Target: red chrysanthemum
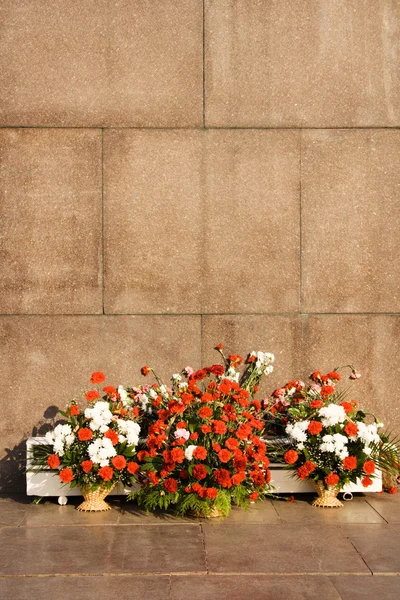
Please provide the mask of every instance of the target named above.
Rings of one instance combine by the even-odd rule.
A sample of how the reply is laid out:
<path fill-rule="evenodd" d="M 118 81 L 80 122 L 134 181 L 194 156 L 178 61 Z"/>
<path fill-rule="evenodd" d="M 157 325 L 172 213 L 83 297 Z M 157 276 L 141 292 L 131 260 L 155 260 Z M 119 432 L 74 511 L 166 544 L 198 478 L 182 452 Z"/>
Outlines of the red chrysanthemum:
<path fill-rule="evenodd" d="M 91 377 L 90 380 L 90 382 L 94 384 L 98 384 L 104 382 L 105 380 L 105 376 L 103 372 L 94 372 Z"/>
<path fill-rule="evenodd" d="M 345 470 L 354 470 L 357 466 L 357 458 L 354 456 L 349 456 L 345 457 L 342 463 Z"/>
<path fill-rule="evenodd" d="M 103 466 L 105 467 L 101 467 L 98 472 L 99 476 L 105 481 L 111 481 L 113 477 L 114 472 L 112 468 L 108 466 Z"/>
<path fill-rule="evenodd" d="M 196 464 L 193 469 L 193 475 L 195 479 L 199 481 L 206 478 L 207 476 L 207 471 L 206 467 L 202 464 Z"/>
<path fill-rule="evenodd" d="M 205 447 L 201 446 L 197 446 L 193 452 L 193 457 L 198 460 L 204 460 L 207 456 L 207 451 Z"/>
<path fill-rule="evenodd" d="M 293 464 L 297 461 L 299 457 L 298 453 L 294 450 L 291 449 L 286 452 L 284 456 L 284 459 L 287 464 Z"/>
<path fill-rule="evenodd" d="M 47 462 L 48 464 L 51 469 L 56 469 L 60 464 L 60 460 L 58 456 L 54 454 L 49 456 L 48 455 Z"/>
<path fill-rule="evenodd" d="M 78 430 L 78 437 L 80 441 L 88 441 L 92 439 L 93 435 L 92 430 L 89 428 L 85 427 Z"/>
<path fill-rule="evenodd" d="M 322 431 L 323 427 L 322 423 L 318 421 L 310 421 L 310 422 L 307 429 L 311 435 L 317 435 Z"/>
<path fill-rule="evenodd" d="M 338 475 L 334 473 L 330 473 L 329 475 L 325 477 L 325 481 L 327 485 L 336 485 L 339 483 L 339 479 L 340 479 Z"/>
<path fill-rule="evenodd" d="M 363 469 L 366 474 L 369 475 L 373 474 L 375 471 L 375 463 L 371 460 L 367 460 L 363 465 Z"/>
<path fill-rule="evenodd" d="M 171 478 L 167 478 L 169 479 L 165 479 L 163 483 L 165 489 L 170 493 L 174 493 L 176 492 L 178 487 L 178 483 L 175 479 Z"/>
<path fill-rule="evenodd" d="M 121 470 L 125 468 L 126 466 L 126 460 L 124 456 L 120 455 L 117 455 L 112 458 L 112 463 L 114 467 L 118 470 Z"/>
<path fill-rule="evenodd" d="M 64 483 L 68 483 L 72 481 L 74 478 L 74 476 L 72 470 L 69 468 L 64 468 L 59 472 L 59 476 L 60 480 Z"/>
<path fill-rule="evenodd" d="M 86 460 L 81 463 L 82 471 L 83 469 L 84 473 L 87 473 L 91 471 L 93 467 L 93 462 L 90 460 Z"/>

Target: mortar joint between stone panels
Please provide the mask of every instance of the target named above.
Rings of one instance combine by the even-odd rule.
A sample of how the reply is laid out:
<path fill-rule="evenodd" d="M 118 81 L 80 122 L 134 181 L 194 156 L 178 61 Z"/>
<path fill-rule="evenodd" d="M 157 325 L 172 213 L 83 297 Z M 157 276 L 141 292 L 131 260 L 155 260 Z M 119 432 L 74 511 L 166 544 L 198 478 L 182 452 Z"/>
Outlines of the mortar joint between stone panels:
<path fill-rule="evenodd" d="M 303 291 L 302 270 L 302 246 L 303 242 L 302 237 L 302 143 L 303 131 L 304 130 L 300 129 L 299 152 L 299 303 L 300 315 L 302 312 L 302 295 Z"/>
<path fill-rule="evenodd" d="M 105 250 L 104 246 L 105 242 L 104 232 L 104 127 L 101 130 L 101 275 L 102 297 L 102 314 L 105 315 Z"/>
<path fill-rule="evenodd" d="M 203 26 L 202 33 L 202 64 L 203 68 L 202 73 L 202 110 L 203 114 L 202 115 L 203 129 L 207 128 L 206 127 L 206 123 L 205 119 L 206 115 L 206 95 L 205 97 L 206 89 L 206 77 L 205 54 L 205 35 L 206 37 L 205 28 L 205 0 L 203 0 L 202 5 L 202 28 Z"/>
<path fill-rule="evenodd" d="M 208 576 L 210 573 L 207 556 L 206 543 L 205 538 L 205 534 L 203 524 L 200 524 L 200 528 L 201 532 L 203 545 L 204 557 L 206 572 Z"/>

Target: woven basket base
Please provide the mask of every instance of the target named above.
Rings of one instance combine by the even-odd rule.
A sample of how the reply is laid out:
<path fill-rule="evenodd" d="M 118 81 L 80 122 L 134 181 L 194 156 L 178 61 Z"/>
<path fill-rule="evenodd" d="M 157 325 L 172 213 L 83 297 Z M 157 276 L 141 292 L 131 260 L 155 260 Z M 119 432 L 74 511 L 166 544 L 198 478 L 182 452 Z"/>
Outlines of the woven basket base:
<path fill-rule="evenodd" d="M 77 508 L 78 511 L 89 512 L 105 512 L 111 510 L 111 506 L 104 501 L 104 499 L 111 491 L 115 486 L 115 484 L 109 489 L 104 485 L 99 486 L 96 490 L 81 488 L 82 494 L 85 500 Z"/>
<path fill-rule="evenodd" d="M 343 504 L 337 497 L 339 490 L 336 486 L 328 486 L 326 489 L 323 483 L 319 481 L 315 482 L 313 480 L 313 484 L 319 496 L 313 501 L 312 506 L 323 508 L 339 508 L 343 506 Z"/>
<path fill-rule="evenodd" d="M 223 516 L 222 512 L 217 508 L 213 507 L 209 513 L 205 515 L 201 514 L 196 511 L 192 511 L 192 516 L 198 518 L 204 518 L 211 519 L 221 517 Z"/>

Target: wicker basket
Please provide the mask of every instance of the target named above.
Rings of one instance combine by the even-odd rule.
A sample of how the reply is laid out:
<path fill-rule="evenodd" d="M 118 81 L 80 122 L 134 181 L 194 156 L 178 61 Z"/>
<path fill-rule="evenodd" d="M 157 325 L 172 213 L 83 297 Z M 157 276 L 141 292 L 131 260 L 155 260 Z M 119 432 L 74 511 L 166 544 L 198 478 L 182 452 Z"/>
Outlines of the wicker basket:
<path fill-rule="evenodd" d="M 213 506 L 210 511 L 206 514 L 203 514 L 197 511 L 193 510 L 191 514 L 192 514 L 193 517 L 198 518 L 208 518 L 206 519 L 218 518 L 224 516 L 223 514 L 217 507 Z"/>
<path fill-rule="evenodd" d="M 312 483 L 318 493 L 318 497 L 313 501 L 312 505 L 317 507 L 338 508 L 343 506 L 342 502 L 336 497 L 341 489 L 336 486 L 329 485 L 325 487 L 324 483 L 321 481 L 312 481 Z"/>
<path fill-rule="evenodd" d="M 102 512 L 111 510 L 111 507 L 104 500 L 108 494 L 112 491 L 116 484 L 114 483 L 111 488 L 107 488 L 107 485 L 104 483 L 94 490 L 87 488 L 81 487 L 81 491 L 85 501 L 81 503 L 77 508 L 78 511 L 93 512 Z"/>

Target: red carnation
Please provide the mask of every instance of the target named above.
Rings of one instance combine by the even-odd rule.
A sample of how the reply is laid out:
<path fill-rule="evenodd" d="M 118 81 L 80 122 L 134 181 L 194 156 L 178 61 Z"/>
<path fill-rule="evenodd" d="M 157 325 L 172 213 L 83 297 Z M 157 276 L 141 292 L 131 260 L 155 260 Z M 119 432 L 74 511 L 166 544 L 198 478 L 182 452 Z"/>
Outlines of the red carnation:
<path fill-rule="evenodd" d="M 213 429 L 214 433 L 221 434 L 225 434 L 227 430 L 227 428 L 224 422 L 219 420 L 215 420 L 214 422 L 213 420 Z"/>
<path fill-rule="evenodd" d="M 141 371 L 142 375 L 146 376 L 150 373 L 151 369 L 147 366 L 143 366 L 141 369 Z"/>
<path fill-rule="evenodd" d="M 249 497 L 250 501 L 255 501 L 258 497 L 258 492 L 254 491 L 256 492 L 251 493 Z"/>
<path fill-rule="evenodd" d="M 114 447 L 118 442 L 119 438 L 118 434 L 114 431 L 110 429 L 109 429 L 105 432 L 104 437 L 110 439 Z"/>
<path fill-rule="evenodd" d="M 205 466 L 202 464 L 198 464 L 194 466 L 193 471 L 193 477 L 199 481 L 206 478 L 207 474 L 207 470 Z"/>
<path fill-rule="evenodd" d="M 89 428 L 85 427 L 78 430 L 78 437 L 80 441 L 88 441 L 92 439 L 93 435 L 92 430 Z"/>
<path fill-rule="evenodd" d="M 136 474 L 139 469 L 139 467 L 138 463 L 131 461 L 132 462 L 128 462 L 127 467 L 128 472 L 132 475 Z"/>
<path fill-rule="evenodd" d="M 240 471 L 245 469 L 247 464 L 247 460 L 246 457 L 242 456 L 235 456 L 234 459 L 234 466 L 237 471 Z"/>
<path fill-rule="evenodd" d="M 353 411 L 354 409 L 353 405 L 349 402 L 344 401 L 340 403 L 340 406 L 342 406 L 347 414 Z"/>
<path fill-rule="evenodd" d="M 323 427 L 322 423 L 318 421 L 310 421 L 309 425 L 308 426 L 308 430 L 311 435 L 317 435 L 322 431 Z"/>
<path fill-rule="evenodd" d="M 176 492 L 178 487 L 178 483 L 175 479 L 171 478 L 167 478 L 169 479 L 165 479 L 163 483 L 166 490 L 170 493 L 174 493 Z"/>
<path fill-rule="evenodd" d="M 368 475 L 370 475 L 374 473 L 375 471 L 375 463 L 371 460 L 369 460 L 364 463 L 363 468 L 364 472 Z"/>
<path fill-rule="evenodd" d="M 373 480 L 370 477 L 366 476 L 362 478 L 361 482 L 364 487 L 367 487 L 373 484 Z"/>
<path fill-rule="evenodd" d="M 205 447 L 201 446 L 197 446 L 193 452 L 193 456 L 198 460 L 204 460 L 207 456 L 207 451 Z"/>
<path fill-rule="evenodd" d="M 328 373 L 327 376 L 329 379 L 334 380 L 340 381 L 341 379 L 341 378 L 340 374 L 336 371 L 332 371 Z"/>
<path fill-rule="evenodd" d="M 344 432 L 350 437 L 354 437 L 357 435 L 358 431 L 358 427 L 354 423 L 350 422 L 344 427 Z"/>
<path fill-rule="evenodd" d="M 180 448 L 179 448 L 176 447 L 171 450 L 171 462 L 180 463 L 182 463 L 185 457 L 184 451 Z"/>
<path fill-rule="evenodd" d="M 346 470 L 354 470 L 357 466 L 357 458 L 353 456 L 347 456 L 349 457 L 345 457 L 342 464 L 343 464 L 343 468 Z"/>
<path fill-rule="evenodd" d="M 213 415 L 213 411 L 211 407 L 207 406 L 205 406 L 198 411 L 198 415 L 203 419 L 209 418 Z"/>
<path fill-rule="evenodd" d="M 233 475 L 232 478 L 232 483 L 235 485 L 239 485 L 246 477 L 246 475 L 244 471 L 242 471 L 238 473 Z"/>
<path fill-rule="evenodd" d="M 100 397 L 100 395 L 98 391 L 94 390 L 89 390 L 85 395 L 86 400 L 91 401 L 93 401 Z"/>
<path fill-rule="evenodd" d="M 225 463 L 229 461 L 231 457 L 231 453 L 227 450 L 226 449 L 222 449 L 218 454 L 218 456 L 221 462 Z"/>
<path fill-rule="evenodd" d="M 114 467 L 118 470 L 121 470 L 125 468 L 126 466 L 126 460 L 124 456 L 120 455 L 116 455 L 116 456 L 112 458 L 112 463 Z"/>
<path fill-rule="evenodd" d="M 221 445 L 218 443 L 213 443 L 212 446 L 213 450 L 218 453 L 221 449 Z"/>
<path fill-rule="evenodd" d="M 72 481 L 74 478 L 74 476 L 72 470 L 69 468 L 64 468 L 59 472 L 59 476 L 60 480 L 64 483 L 68 483 Z"/>
<path fill-rule="evenodd" d="M 91 377 L 90 380 L 90 382 L 94 384 L 98 384 L 104 382 L 105 380 L 105 376 L 103 372 L 94 372 Z"/>
<path fill-rule="evenodd" d="M 104 392 L 109 395 L 115 395 L 117 392 L 116 388 L 113 386 L 105 386 L 103 389 Z"/>
<path fill-rule="evenodd" d="M 180 478 L 183 479 L 187 479 L 189 476 L 189 474 L 187 470 L 186 469 L 182 469 L 179 473 Z"/>
<path fill-rule="evenodd" d="M 79 414 L 79 410 L 78 406 L 74 405 L 71 405 L 68 410 L 69 414 L 72 416 L 78 416 Z"/>
<path fill-rule="evenodd" d="M 284 456 L 284 459 L 287 464 L 293 464 L 297 461 L 299 457 L 298 453 L 294 450 L 291 449 L 286 452 Z"/>
<path fill-rule="evenodd" d="M 206 494 L 207 498 L 211 499 L 215 499 L 216 498 L 218 494 L 218 490 L 216 488 L 212 487 L 206 489 Z"/>
<path fill-rule="evenodd" d="M 228 449 L 232 450 L 238 447 L 239 443 L 237 439 L 233 438 L 228 438 L 225 443 L 225 445 Z"/>
<path fill-rule="evenodd" d="M 225 469 L 217 469 L 214 474 L 214 480 L 218 483 L 223 487 L 225 488 L 229 488 L 232 486 L 232 482 L 230 476 L 229 471 Z"/>
<path fill-rule="evenodd" d="M 213 375 L 218 376 L 222 376 L 224 373 L 224 368 L 223 366 L 219 364 L 216 364 L 211 366 L 210 371 Z"/>
<path fill-rule="evenodd" d="M 389 489 L 389 493 L 393 495 L 397 493 L 397 488 L 395 486 L 391 486 Z"/>
<path fill-rule="evenodd" d="M 241 424 L 238 428 L 236 432 L 236 436 L 240 439 L 244 440 L 244 439 L 248 438 L 251 433 L 251 427 L 247 424 Z"/>
<path fill-rule="evenodd" d="M 223 348 L 223 344 L 219 343 L 221 344 L 219 344 L 213 349 L 218 350 L 222 350 Z"/>
<path fill-rule="evenodd" d="M 190 434 L 190 439 L 196 441 L 198 439 L 199 435 L 197 432 L 194 432 Z"/>
<path fill-rule="evenodd" d="M 336 485 L 339 483 L 339 479 L 340 479 L 338 475 L 334 473 L 330 473 L 329 475 L 325 477 L 325 481 L 327 485 Z"/>
<path fill-rule="evenodd" d="M 317 409 L 321 408 L 324 405 L 322 401 L 320 400 L 313 400 L 310 404 L 310 408 Z"/>
<path fill-rule="evenodd" d="M 201 400 L 203 403 L 212 402 L 213 400 L 213 396 L 209 392 L 204 392 L 201 398 Z"/>
<path fill-rule="evenodd" d="M 84 473 L 87 473 L 91 471 L 93 467 L 93 462 L 90 460 L 86 460 L 81 463 L 82 471 L 83 469 Z"/>
<path fill-rule="evenodd" d="M 202 425 L 200 428 L 203 434 L 211 433 L 212 429 L 210 425 Z"/>
<path fill-rule="evenodd" d="M 335 390 L 336 389 L 332 386 L 328 385 L 324 385 L 321 389 L 320 394 L 324 397 L 326 397 L 332 394 Z"/>
<path fill-rule="evenodd" d="M 108 466 L 103 466 L 105 467 L 101 467 L 98 472 L 99 476 L 105 481 L 111 481 L 111 480 L 113 477 L 114 472 L 112 468 Z"/>
<path fill-rule="evenodd" d="M 48 455 L 47 462 L 48 464 L 51 469 L 56 469 L 60 464 L 60 460 L 58 456 L 54 454 L 49 456 Z"/>

